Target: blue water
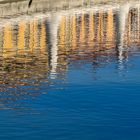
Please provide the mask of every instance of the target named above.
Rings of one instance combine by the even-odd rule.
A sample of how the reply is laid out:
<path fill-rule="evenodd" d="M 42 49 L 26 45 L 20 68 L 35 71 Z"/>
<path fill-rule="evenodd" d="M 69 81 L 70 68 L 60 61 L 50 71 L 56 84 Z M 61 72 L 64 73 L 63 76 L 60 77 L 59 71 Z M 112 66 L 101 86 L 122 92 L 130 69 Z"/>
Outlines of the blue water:
<path fill-rule="evenodd" d="M 8 23 L 0 26 L 0 79 L 0 140 L 140 140 L 140 48 L 140 37 L 138 9 L 136 7 L 126 13 L 129 18 L 125 18 L 126 22 L 124 28 L 125 33 L 119 33 L 119 26 L 123 28 L 123 23 L 119 23 L 117 15 L 112 9 L 105 12 L 99 10 L 98 12 L 89 11 L 84 14 L 83 9 L 75 13 L 67 11 L 63 13 L 52 13 L 48 16 L 40 14 L 40 16 L 29 15 L 25 18 L 21 16 L 12 20 L 7 19 Z M 119 35 L 123 34 L 124 40 Z M 134 19 L 132 22 L 130 19 Z"/>
<path fill-rule="evenodd" d="M 96 140 L 134 140 L 139 140 L 140 138 L 139 131 L 140 133 L 140 111 L 139 113 L 140 103 L 139 101 L 140 97 L 140 70 L 140 53 L 134 53 L 126 60 L 120 62 L 115 58 L 112 59 L 107 57 L 98 64 L 102 66 L 97 67 L 94 65 L 92 60 L 84 60 L 70 61 L 68 68 L 63 79 L 56 80 L 52 81 L 53 84 L 48 86 L 43 82 L 38 85 L 37 90 L 31 90 L 28 92 L 32 95 L 22 95 L 17 99 L 10 100 L 10 94 L 1 106 L 6 106 L 0 112 L 0 139 L 28 140 L 39 139 L 44 140 L 48 139 L 49 140 L 59 139 L 70 140 L 70 139 L 77 140 L 77 139 L 84 140 L 88 139 L 89 140 L 95 139 Z M 3 96 L 1 92 L 1 101 Z"/>

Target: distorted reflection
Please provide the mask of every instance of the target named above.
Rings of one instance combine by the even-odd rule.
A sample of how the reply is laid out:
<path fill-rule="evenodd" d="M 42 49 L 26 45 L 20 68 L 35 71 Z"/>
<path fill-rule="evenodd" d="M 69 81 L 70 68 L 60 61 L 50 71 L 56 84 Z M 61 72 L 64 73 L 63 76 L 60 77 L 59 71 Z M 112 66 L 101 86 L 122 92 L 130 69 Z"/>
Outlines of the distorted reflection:
<path fill-rule="evenodd" d="M 122 69 L 123 65 L 122 61 L 128 57 L 128 49 L 132 46 L 140 46 L 140 13 L 139 8 L 135 7 L 127 6 L 128 11 L 125 14 L 122 9 L 122 11 L 111 9 L 94 11 L 94 10 L 74 12 L 65 14 L 64 13 L 58 14 L 51 14 L 51 18 L 49 17 L 35 19 L 31 17 L 26 20 L 21 19 L 17 22 L 8 22 L 0 27 L 0 93 L 9 93 L 10 98 L 3 98 L 3 96 L 9 96 L 4 94 L 0 94 L 0 100 L 3 102 L 7 100 L 15 100 L 21 96 L 19 95 L 30 94 L 33 96 L 37 93 L 39 93 L 39 88 L 43 82 L 45 85 L 46 90 L 51 85 L 51 81 L 58 79 L 64 80 L 68 70 L 68 66 L 70 62 L 81 60 L 87 60 L 91 61 L 95 69 L 108 58 L 114 58 L 119 60 L 120 69 Z M 33 90 L 35 94 L 31 94 Z"/>

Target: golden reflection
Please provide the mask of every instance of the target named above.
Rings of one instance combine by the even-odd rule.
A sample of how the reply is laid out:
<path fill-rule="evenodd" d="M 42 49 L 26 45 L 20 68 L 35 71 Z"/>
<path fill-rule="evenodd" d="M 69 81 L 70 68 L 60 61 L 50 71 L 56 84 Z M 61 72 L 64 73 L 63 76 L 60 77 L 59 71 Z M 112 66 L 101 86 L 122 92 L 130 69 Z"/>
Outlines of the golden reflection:
<path fill-rule="evenodd" d="M 29 26 L 29 47 L 30 51 L 33 51 L 34 41 L 34 22 L 32 21 L 30 21 Z"/>
<path fill-rule="evenodd" d="M 118 30 L 116 26 L 117 20 L 116 16 L 113 10 L 109 10 L 106 12 L 100 11 L 97 13 L 93 11 L 88 13 L 81 13 L 68 15 L 61 15 L 57 25 L 58 25 L 54 33 L 57 33 L 52 37 L 51 35 L 53 34 L 51 28 L 51 21 L 47 22 L 48 18 L 39 20 L 32 19 L 29 21 L 25 21 L 21 20 L 15 24 L 8 23 L 3 26 L 0 31 L 2 36 L 1 41 L 1 47 L 2 53 L 1 54 L 2 58 L 0 59 L 1 63 L 0 67 L 1 71 L 0 75 L 3 80 L 3 72 L 7 77 L 5 81 L 1 80 L 0 84 L 1 83 L 13 83 L 28 84 L 28 80 L 36 80 L 43 79 L 44 75 L 49 74 L 48 70 L 49 72 L 55 64 L 54 62 L 51 67 L 51 60 L 57 58 L 56 72 L 65 74 L 69 62 L 69 58 L 73 58 L 75 60 L 80 59 L 81 56 L 83 59 L 87 59 L 91 57 L 97 58 L 101 55 L 100 50 L 104 51 L 108 49 L 114 48 L 116 45 L 115 38 L 116 40 L 116 33 Z M 126 45 L 140 45 L 139 20 L 139 14 L 137 9 L 131 9 L 128 14 L 127 21 L 125 27 L 126 41 Z M 50 51 L 52 46 L 55 48 L 55 51 Z M 53 39 L 57 41 L 56 45 L 53 44 Z M 54 55 L 52 54 L 57 53 Z"/>
<path fill-rule="evenodd" d="M 89 45 L 93 45 L 92 46 L 94 45 L 94 32 L 95 34 L 94 29 L 94 17 L 93 13 L 91 13 L 89 19 Z"/>
<path fill-rule="evenodd" d="M 109 45 L 114 43 L 114 25 L 113 12 L 111 9 L 109 12 L 108 10 L 107 23 L 107 31 L 106 32 L 107 36 L 106 34 L 107 47 L 112 47 Z"/>
<path fill-rule="evenodd" d="M 57 46 L 58 44 L 58 57 L 59 55 L 57 64 L 58 68 L 57 66 L 57 71 L 62 72 L 62 71 L 65 72 L 67 68 L 67 57 L 66 59 L 67 55 L 67 47 L 66 49 L 67 43 L 66 45 L 67 41 L 67 37 L 69 34 L 68 35 L 68 30 L 66 25 L 68 21 L 66 17 L 67 16 L 62 16 L 60 23 L 59 29 L 58 32 L 58 36 L 59 38 Z M 60 66 L 62 67 L 59 67 Z"/>
<path fill-rule="evenodd" d="M 80 43 L 84 43 L 85 41 L 85 14 L 83 14 L 81 15 L 81 19 L 80 32 Z"/>
<path fill-rule="evenodd" d="M 1 52 L 2 54 L 2 58 L 0 58 L 1 63 L 0 68 L 0 85 L 6 85 L 7 88 L 6 90 L 8 90 L 8 88 L 13 88 L 18 86 L 16 85 L 25 86 L 23 85 L 28 85 L 37 86 L 39 82 L 41 82 L 44 78 L 44 76 L 48 73 L 49 69 L 48 59 L 48 55 L 46 47 L 46 28 L 45 21 L 41 21 L 41 23 L 37 22 L 33 20 L 29 21 L 29 23 L 26 21 L 21 20 L 16 24 L 6 24 L 1 30 L 3 37 L 3 43 L 2 48 L 3 52 Z M 37 49 L 35 48 L 39 48 L 39 49 L 38 53 L 31 53 Z M 31 51 L 29 51 L 25 49 L 29 47 Z"/>
<path fill-rule="evenodd" d="M 58 46 L 59 44 L 59 49 L 65 49 L 66 33 L 66 18 L 64 15 L 61 19 L 60 23 L 60 27 L 58 33 L 59 39 L 59 43 Z"/>
<path fill-rule="evenodd" d="M 77 34 L 76 30 L 77 28 L 76 19 L 76 15 L 74 15 L 71 19 L 71 23 L 72 21 L 71 26 L 72 31 L 71 34 L 72 37 L 71 38 L 72 45 L 72 49 L 75 49 L 77 46 Z"/>
<path fill-rule="evenodd" d="M 46 31 L 46 27 L 44 26 L 46 26 L 44 21 L 41 21 L 41 27 L 40 40 L 40 48 L 42 53 L 44 53 L 46 50 L 47 45 L 46 42 L 47 44 L 46 39 L 46 34 L 47 36 Z"/>
<path fill-rule="evenodd" d="M 35 51 L 37 48 L 39 44 L 37 43 L 39 43 L 38 32 L 38 21 L 36 20 L 34 20 L 30 22 L 29 25 L 29 33 L 30 31 L 29 40 L 29 47 L 31 52 Z"/>
<path fill-rule="evenodd" d="M 35 19 L 33 23 L 34 25 L 34 31 L 33 29 L 34 36 L 33 34 L 34 37 L 33 50 L 36 50 L 38 46 L 38 40 L 39 42 L 38 37 L 38 21 L 36 20 Z"/>
<path fill-rule="evenodd" d="M 87 61 L 86 60 L 90 61 L 94 66 L 94 70 L 103 66 L 118 57 L 120 65 L 119 68 L 123 66 L 122 60 L 127 58 L 129 52 L 123 50 L 118 47 L 116 43 L 117 35 L 116 35 L 119 30 L 116 25 L 119 24 L 118 19 L 120 15 L 113 12 L 113 10 L 103 11 L 105 12 L 99 10 L 98 12 L 92 10 L 90 13 L 90 11 L 85 13 L 84 12 L 72 14 L 60 15 L 55 19 L 51 19 L 47 17 L 42 19 L 37 19 L 32 18 L 24 21 L 23 19 L 18 21 L 17 20 L 15 24 L 9 23 L 0 26 L 0 32 L 0 93 L 6 93 L 5 103 L 8 100 L 12 100 L 14 101 L 19 98 L 22 94 L 26 95 L 29 94 L 38 95 L 41 87 L 45 88 L 41 92 L 54 87 L 51 85 L 55 83 L 59 83 L 62 79 L 65 80 L 66 78 L 66 74 L 70 63 L 71 69 L 75 64 L 75 67 L 80 68 L 80 64 L 84 65 Z M 127 21 L 125 27 L 125 39 L 126 47 L 130 46 L 137 46 L 139 49 L 140 41 L 140 14 L 138 8 L 134 8 L 129 11 L 129 14 L 125 17 Z M 6 94 L 10 92 L 9 96 Z M 55 14 L 54 17 L 52 16 L 51 18 L 55 18 Z M 83 60 L 85 61 L 78 61 Z"/>
<path fill-rule="evenodd" d="M 9 23 L 5 25 L 3 32 L 3 56 L 4 58 L 12 56 L 16 53 L 12 51 L 16 51 L 12 49 L 14 49 L 13 42 L 13 36 L 12 38 L 13 34 L 12 29 L 12 25 Z"/>
<path fill-rule="evenodd" d="M 3 39 L 4 41 L 3 46 L 3 50 L 7 50 L 12 49 L 13 45 L 12 42 L 13 44 L 12 39 L 12 26 L 9 24 L 7 24 L 4 28 L 4 35 Z"/>
<path fill-rule="evenodd" d="M 103 36 L 104 38 L 103 29 L 103 13 L 101 11 L 99 14 L 98 22 L 97 35 L 97 42 L 98 44 L 102 44 L 103 42 Z"/>
<path fill-rule="evenodd" d="M 26 22 L 22 21 L 20 21 L 19 24 L 18 37 L 18 44 L 17 42 L 18 48 L 17 46 L 18 50 L 18 51 L 23 52 L 25 48 L 25 34 L 26 26 Z"/>

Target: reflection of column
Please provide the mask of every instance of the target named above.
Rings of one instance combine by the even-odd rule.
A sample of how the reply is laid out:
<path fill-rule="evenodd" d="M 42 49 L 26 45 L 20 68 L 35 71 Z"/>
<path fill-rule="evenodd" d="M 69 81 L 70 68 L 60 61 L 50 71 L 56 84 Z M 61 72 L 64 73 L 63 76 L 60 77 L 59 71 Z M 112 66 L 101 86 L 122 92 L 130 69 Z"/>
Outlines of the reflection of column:
<path fill-rule="evenodd" d="M 99 44 L 103 42 L 103 13 L 101 11 L 99 14 L 98 26 L 97 33 L 97 43 Z"/>
<path fill-rule="evenodd" d="M 12 38 L 13 40 L 12 35 L 12 25 L 8 24 L 4 27 L 4 32 L 3 39 L 4 43 L 3 41 L 3 57 L 9 57 L 15 54 L 12 53 L 14 53 L 13 50 L 14 52 L 13 47 L 13 42 Z"/>
<path fill-rule="evenodd" d="M 31 21 L 29 27 L 30 32 L 29 39 L 30 37 L 29 42 L 29 47 L 32 52 L 36 50 L 39 45 L 39 41 L 38 28 L 38 21 L 34 20 L 35 21 Z"/>
<path fill-rule="evenodd" d="M 66 70 L 67 58 L 66 59 L 67 50 L 66 46 L 67 40 L 66 40 L 69 35 L 69 29 L 68 31 L 69 25 L 69 18 L 65 16 L 64 15 L 61 19 L 61 20 L 58 31 L 58 55 L 60 54 L 62 55 L 58 56 L 58 65 L 61 65 L 62 66 L 60 70 L 58 66 L 58 70 L 63 71 L 64 69 L 64 71 Z"/>
<path fill-rule="evenodd" d="M 70 19 L 72 23 L 71 24 L 71 31 L 72 29 L 71 37 L 72 35 L 71 39 L 72 45 L 72 49 L 75 49 L 77 45 L 77 40 L 76 42 L 77 38 L 76 25 L 76 15 L 75 15 L 71 18 L 73 19 Z"/>
<path fill-rule="evenodd" d="M 119 47 L 118 45 L 119 56 L 118 56 L 120 61 L 124 60 L 123 59 L 123 49 L 124 43 L 123 45 L 124 37 L 126 23 L 126 19 L 128 16 L 129 10 L 129 6 L 130 8 L 129 4 L 125 4 L 127 5 L 120 6 L 119 13 L 118 17 L 119 15 L 119 34 L 118 32 L 119 40 Z"/>
<path fill-rule="evenodd" d="M 7 24 L 4 28 L 4 33 L 3 39 L 4 41 L 3 48 L 4 52 L 6 50 L 12 49 L 13 45 L 12 44 L 12 26 L 9 24 Z"/>
<path fill-rule="evenodd" d="M 127 5 L 124 5 L 120 7 L 119 18 L 119 31 L 120 35 L 119 33 L 120 37 L 120 46 L 123 46 L 124 36 L 126 23 L 126 19 L 128 16 L 129 10 L 129 6 L 130 8 L 129 4 L 125 4 Z"/>
<path fill-rule="evenodd" d="M 131 12 L 129 12 L 128 17 L 128 26 L 127 39 L 127 45 L 130 45 L 131 41 L 131 16 L 132 16 Z"/>
<path fill-rule="evenodd" d="M 89 17 L 89 42 L 93 47 L 94 43 L 94 16 L 92 12 Z"/>
<path fill-rule="evenodd" d="M 138 45 L 140 42 L 140 3 L 138 6 Z"/>
<path fill-rule="evenodd" d="M 56 76 L 55 74 L 56 72 L 58 60 L 58 46 L 57 41 L 58 35 L 57 31 L 58 33 L 58 28 L 61 17 L 58 15 L 51 15 L 50 24 L 50 31 L 51 39 L 50 37 L 51 41 L 50 39 L 51 44 L 50 49 L 51 55 L 51 59 L 50 63 L 51 67 L 51 78 L 53 79 L 57 78 L 54 76 Z M 63 17 L 62 18 L 63 20 Z"/>
<path fill-rule="evenodd" d="M 140 33 L 139 28 L 140 28 L 139 25 L 139 21 L 140 21 L 139 17 L 140 19 L 139 14 L 139 4 L 136 8 L 136 43 L 139 44 L 139 31 Z"/>
<path fill-rule="evenodd" d="M 40 40 L 40 48 L 42 53 L 45 53 L 46 51 L 46 46 L 47 48 L 46 43 L 46 26 L 44 21 L 41 22 L 41 27 Z"/>
<path fill-rule="evenodd" d="M 82 14 L 81 19 L 81 23 L 80 36 L 80 42 L 83 43 L 85 42 L 85 16 L 86 15 Z"/>
<path fill-rule="evenodd" d="M 3 43 L 3 57 L 10 57 L 16 54 L 15 50 L 13 46 L 13 34 L 14 36 L 13 31 L 12 25 L 8 24 L 7 25 L 6 24 L 4 28 Z"/>
<path fill-rule="evenodd" d="M 0 28 L 0 51 L 2 51 L 3 47 L 3 28 Z"/>
<path fill-rule="evenodd" d="M 39 45 L 38 43 L 39 43 L 38 29 L 38 21 L 36 20 L 34 20 L 34 42 L 33 49 L 36 50 Z"/>
<path fill-rule="evenodd" d="M 108 13 L 107 20 L 107 27 L 106 40 L 108 42 L 107 45 L 109 45 L 108 47 L 110 47 L 110 45 L 112 46 L 113 45 L 114 37 L 114 31 L 113 18 L 113 12 L 111 9 Z"/>
<path fill-rule="evenodd" d="M 34 24 L 32 20 L 29 25 L 29 32 L 30 30 L 29 35 L 29 47 L 30 51 L 33 51 L 34 41 Z"/>
<path fill-rule="evenodd" d="M 24 21 L 20 21 L 19 25 L 18 36 L 18 47 L 17 45 L 18 49 L 19 50 L 23 51 L 25 48 L 25 35 L 26 23 Z"/>
<path fill-rule="evenodd" d="M 59 49 L 65 49 L 65 45 L 66 31 L 66 17 L 62 17 L 61 22 L 59 28 L 59 41 L 58 39 L 59 43 Z"/>

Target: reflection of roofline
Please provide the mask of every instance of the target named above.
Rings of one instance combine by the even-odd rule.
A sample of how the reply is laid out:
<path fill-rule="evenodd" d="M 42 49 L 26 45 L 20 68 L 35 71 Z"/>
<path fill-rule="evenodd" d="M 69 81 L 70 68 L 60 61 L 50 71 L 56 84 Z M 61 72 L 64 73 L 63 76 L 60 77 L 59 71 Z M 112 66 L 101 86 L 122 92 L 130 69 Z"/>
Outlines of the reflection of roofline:
<path fill-rule="evenodd" d="M 39 0 L 34 0 L 31 7 L 29 9 L 28 6 L 29 0 L 0 0 L 0 17 L 1 17 L 9 16 L 23 13 L 22 14 L 29 12 L 30 13 L 35 13 L 43 11 L 47 11 L 48 12 L 53 10 L 54 11 L 59 12 L 57 13 L 61 12 L 62 9 L 68 9 L 67 13 L 72 12 L 74 12 L 70 9 L 76 8 L 74 9 L 75 13 L 77 10 L 77 12 L 81 10 L 81 6 L 83 12 L 94 10 L 93 11 L 103 10 L 104 11 L 112 9 L 118 9 L 120 5 L 123 5 L 123 3 L 115 3 L 114 1 L 113 5 L 111 2 L 100 4 L 99 3 L 101 2 L 98 2 L 98 4 L 94 4 L 96 3 L 92 0 L 91 1 L 91 3 L 87 6 L 88 5 L 83 5 L 81 4 L 81 0 L 73 1 L 54 0 L 43 0 L 37 1 Z M 129 2 L 129 4 L 133 7 L 138 5 L 140 4 L 136 1 L 132 2 Z M 10 3 L 7 2 L 10 1 Z"/>

